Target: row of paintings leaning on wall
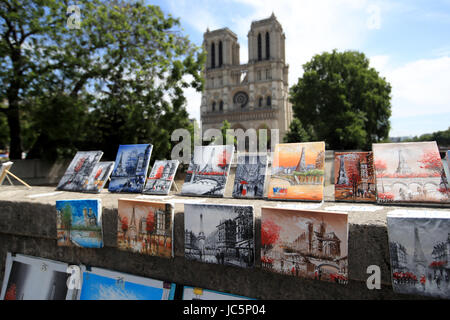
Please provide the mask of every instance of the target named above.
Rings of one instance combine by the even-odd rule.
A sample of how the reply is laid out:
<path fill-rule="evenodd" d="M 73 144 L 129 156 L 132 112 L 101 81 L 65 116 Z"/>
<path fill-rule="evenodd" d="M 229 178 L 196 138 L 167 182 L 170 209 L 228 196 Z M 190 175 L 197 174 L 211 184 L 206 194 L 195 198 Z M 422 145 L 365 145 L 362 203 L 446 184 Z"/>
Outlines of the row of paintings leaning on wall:
<path fill-rule="evenodd" d="M 447 181 L 449 156 L 447 151 L 447 160 L 442 162 L 436 142 L 418 142 L 416 143 L 395 143 L 373 144 L 373 152 L 336 152 L 334 165 L 335 179 L 335 200 L 387 203 L 393 202 L 416 203 L 428 202 L 443 203 L 450 203 L 450 188 Z M 325 171 L 325 142 L 307 142 L 307 143 L 276 144 L 270 178 L 266 180 L 268 163 L 268 155 L 238 155 L 232 196 L 236 198 L 263 198 L 267 180 L 269 184 L 267 195 L 268 199 L 322 201 Z M 58 190 L 92 192 L 100 192 L 111 175 L 111 180 L 108 188 L 109 192 L 134 192 L 159 195 L 167 195 L 170 190 L 179 164 L 178 160 L 156 160 L 148 177 L 147 173 L 152 149 L 152 144 L 120 145 L 115 162 L 99 162 L 102 155 L 101 151 L 78 152 L 72 161 L 57 187 Z M 234 150 L 233 145 L 211 145 L 209 146 L 196 146 L 180 195 L 223 197 Z"/>
<path fill-rule="evenodd" d="M 184 204 L 184 255 L 187 260 L 246 268 L 255 267 L 255 260 L 260 259 L 261 269 L 291 276 L 344 284 L 348 283 L 348 215 L 344 213 L 269 207 L 261 207 L 261 228 L 256 231 L 254 207 L 246 205 L 214 204 Z M 450 211 L 434 211 L 417 214 L 421 211 L 393 210 L 387 218 L 393 287 L 395 292 L 436 296 L 450 299 Z M 174 206 L 169 202 L 153 202 L 142 200 L 118 199 L 117 242 L 118 249 L 143 254 L 169 258 L 173 257 L 173 226 Z M 103 247 L 100 200 L 62 200 L 56 202 L 57 220 L 57 244 L 61 246 L 73 246 L 99 248 Z M 260 256 L 256 258 L 255 231 L 260 233 Z"/>
<path fill-rule="evenodd" d="M 179 285 L 159 280 L 132 275 L 100 268 L 72 265 L 57 261 L 23 255 L 7 253 L 5 274 L 0 296 L 0 300 L 175 300 L 175 290 L 181 290 L 181 300 L 252 300 L 251 298 L 210 290 Z"/>

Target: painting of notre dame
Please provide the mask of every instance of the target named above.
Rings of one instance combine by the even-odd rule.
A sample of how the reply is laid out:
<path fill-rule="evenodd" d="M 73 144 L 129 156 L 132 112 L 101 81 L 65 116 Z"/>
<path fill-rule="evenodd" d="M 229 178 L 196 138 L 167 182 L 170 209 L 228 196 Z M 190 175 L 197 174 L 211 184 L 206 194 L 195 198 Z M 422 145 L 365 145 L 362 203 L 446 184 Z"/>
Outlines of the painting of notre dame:
<path fill-rule="evenodd" d="M 237 164 L 235 177 L 232 196 L 235 198 L 262 198 L 264 194 L 265 182 L 267 167 L 267 155 L 238 155 L 237 160 Z"/>
<path fill-rule="evenodd" d="M 84 186 L 88 183 L 89 178 L 93 171 L 95 166 L 100 160 L 103 154 L 103 151 L 80 151 L 76 153 L 76 154 L 59 183 L 57 187 L 58 190 L 71 191 L 83 191 Z"/>
<path fill-rule="evenodd" d="M 156 160 L 150 173 L 143 191 L 143 193 L 147 194 L 164 195 L 168 195 L 171 189 L 179 162 L 178 160 Z"/>
<path fill-rule="evenodd" d="M 144 187 L 153 146 L 150 144 L 136 144 L 134 145 L 120 145 L 117 155 L 114 168 L 111 176 L 111 180 L 108 189 L 111 192 L 120 192 L 141 193 Z"/>

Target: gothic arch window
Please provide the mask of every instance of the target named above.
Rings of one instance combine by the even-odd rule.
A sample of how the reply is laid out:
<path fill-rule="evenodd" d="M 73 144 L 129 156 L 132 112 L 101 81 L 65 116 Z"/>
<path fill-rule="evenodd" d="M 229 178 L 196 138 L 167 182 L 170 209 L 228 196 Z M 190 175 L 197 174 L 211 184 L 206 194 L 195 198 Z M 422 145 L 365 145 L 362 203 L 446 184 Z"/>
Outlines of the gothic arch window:
<path fill-rule="evenodd" d="M 263 105 L 263 97 L 259 97 L 258 102 L 258 107 L 262 107 Z"/>
<path fill-rule="evenodd" d="M 216 103 L 214 100 L 212 103 L 212 111 L 215 112 L 216 107 Z"/>
<path fill-rule="evenodd" d="M 269 32 L 266 32 L 265 39 L 265 45 L 266 55 L 266 59 L 269 60 L 270 58 L 270 36 Z"/>
<path fill-rule="evenodd" d="M 223 111 L 223 106 L 224 104 L 222 100 L 221 100 L 219 104 L 219 111 Z"/>
<path fill-rule="evenodd" d="M 261 61 L 262 59 L 262 38 L 260 33 L 259 32 L 257 39 L 257 47 L 258 61 Z"/>
<path fill-rule="evenodd" d="M 271 105 L 272 100 L 271 102 L 271 96 L 267 96 L 266 100 L 266 104 L 267 106 L 271 106 L 272 104 Z"/>
<path fill-rule="evenodd" d="M 211 68 L 215 68 L 215 45 L 213 42 L 211 45 Z"/>
<path fill-rule="evenodd" d="M 219 43 L 219 56 L 218 67 L 221 67 L 223 64 L 223 45 L 221 40 Z"/>

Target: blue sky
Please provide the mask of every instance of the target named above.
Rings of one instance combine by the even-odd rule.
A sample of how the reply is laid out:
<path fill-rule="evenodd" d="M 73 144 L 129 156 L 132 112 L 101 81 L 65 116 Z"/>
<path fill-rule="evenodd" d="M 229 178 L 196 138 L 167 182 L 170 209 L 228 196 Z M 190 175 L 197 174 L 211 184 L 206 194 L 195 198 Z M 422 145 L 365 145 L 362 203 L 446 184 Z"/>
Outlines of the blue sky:
<path fill-rule="evenodd" d="M 203 35 L 208 26 L 211 30 L 227 27 L 237 34 L 240 45 L 241 63 L 246 63 L 248 59 L 247 35 L 252 21 L 267 18 L 273 12 L 281 23 L 286 36 L 286 58 L 289 65 L 289 85 L 292 86 L 303 73 L 302 65 L 311 59 L 313 55 L 336 48 L 340 51 L 349 50 L 359 50 L 369 57 L 371 64 L 392 86 L 392 111 L 390 136 L 418 135 L 446 129 L 450 126 L 450 0 L 421 1 L 417 0 L 392 1 L 344 0 L 276 0 L 226 0 L 222 1 L 202 0 L 158 0 L 147 2 L 161 6 L 164 12 L 180 18 L 183 30 L 195 44 L 202 45 Z M 187 108 L 191 116 L 199 119 L 201 94 L 189 89 L 186 93 L 188 100 Z"/>

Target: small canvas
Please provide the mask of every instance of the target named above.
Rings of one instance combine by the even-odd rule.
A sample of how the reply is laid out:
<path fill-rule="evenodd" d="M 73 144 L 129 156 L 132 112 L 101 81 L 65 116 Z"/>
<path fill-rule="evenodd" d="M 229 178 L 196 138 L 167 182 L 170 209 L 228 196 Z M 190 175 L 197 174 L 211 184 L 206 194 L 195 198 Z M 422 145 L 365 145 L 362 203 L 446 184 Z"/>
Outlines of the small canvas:
<path fill-rule="evenodd" d="M 335 155 L 334 167 L 335 177 L 334 181 L 335 185 L 335 200 L 340 201 L 376 202 L 376 188 L 373 161 L 373 156 L 372 152 L 336 152 Z"/>
<path fill-rule="evenodd" d="M 89 271 L 83 268 L 82 277 L 82 287 L 79 300 L 173 300 L 176 285 L 172 283 L 168 283 L 163 281 L 131 275 L 99 268 L 91 268 Z"/>
<path fill-rule="evenodd" d="M 141 193 L 144 187 L 153 146 L 150 144 L 137 144 L 133 145 L 120 145 L 117 155 L 108 190 L 111 192 L 120 192 Z"/>
<path fill-rule="evenodd" d="M 434 141 L 431 142 L 391 143 L 377 144 L 373 144 L 374 162 L 377 186 L 377 201 L 380 203 L 421 203 L 423 202 L 446 203 L 450 202 L 450 192 L 437 145 Z"/>
<path fill-rule="evenodd" d="M 441 298 L 450 299 L 450 266 L 450 212 L 446 211 L 436 212 L 425 212 L 408 210 L 408 212 L 390 212 L 387 216 L 388 236 L 392 275 L 392 283 L 394 291 L 398 293 L 423 295 Z"/>
<path fill-rule="evenodd" d="M 7 161 L 9 162 L 0 163 L 0 184 L 1 186 L 3 182 L 6 177 L 7 173 L 11 168 L 13 164 L 13 162 Z"/>
<path fill-rule="evenodd" d="M 250 298 L 242 296 L 221 292 L 217 291 L 191 287 L 187 286 L 183 286 L 183 295 L 182 300 L 255 300 Z"/>
<path fill-rule="evenodd" d="M 79 200 L 56 200 L 57 240 L 57 246 L 72 246 L 90 248 L 103 248 L 102 223 L 102 214 L 101 199 L 83 199 Z"/>
<path fill-rule="evenodd" d="M 87 192 L 96 193 L 100 193 L 108 180 L 112 171 L 114 166 L 114 162 L 98 162 L 94 167 L 91 174 L 88 179 L 87 183 L 82 187 L 82 191 Z"/>
<path fill-rule="evenodd" d="M 267 155 L 238 155 L 237 160 L 237 164 L 235 177 L 232 196 L 235 198 L 262 198 L 264 195 L 267 166 L 268 162 L 267 159 Z"/>
<path fill-rule="evenodd" d="M 173 256 L 173 223 L 174 207 L 172 203 L 153 202 L 141 200 L 118 199 L 118 228 L 117 241 L 119 249 L 145 254 L 169 258 Z"/>
<path fill-rule="evenodd" d="M 346 213 L 306 210 L 284 209 L 265 207 L 261 208 L 261 268 L 274 272 L 297 277 L 313 279 L 344 284 L 348 282 L 348 218 Z"/>
<path fill-rule="evenodd" d="M 325 156 L 325 142 L 309 142 L 307 143 L 299 143 L 277 144 L 275 149 L 269 186 L 268 197 L 270 199 L 297 200 L 323 201 L 324 170 Z"/>
<path fill-rule="evenodd" d="M 189 260 L 248 268 L 254 266 L 254 217 L 253 206 L 233 205 L 199 204 L 185 204 L 184 208 L 185 238 L 185 258 Z"/>
<path fill-rule="evenodd" d="M 450 179 L 450 151 L 449 149 L 446 153 L 445 157 L 442 162 L 443 162 L 443 165 L 446 177 L 447 179 L 447 183 Z"/>
<path fill-rule="evenodd" d="M 104 153 L 101 151 L 80 151 L 76 153 L 76 154 L 59 183 L 56 190 L 71 191 L 83 191 L 83 189 L 87 184 L 96 164 L 97 164 Z"/>
<path fill-rule="evenodd" d="M 156 160 L 154 164 L 143 191 L 144 194 L 168 195 L 171 189 L 179 163 L 179 160 Z"/>
<path fill-rule="evenodd" d="M 10 253 L 7 253 L 5 272 L 0 299 L 1 300 L 75 300 L 78 293 L 76 289 L 68 289 L 67 282 L 70 275 L 67 271 L 69 266 L 67 264 L 50 260 L 22 255 L 18 254 L 14 256 Z"/>
<path fill-rule="evenodd" d="M 181 192 L 182 195 L 189 195 L 198 196 L 202 195 L 219 197 L 223 197 L 229 173 L 231 161 L 234 150 L 234 145 L 209 145 L 207 146 L 195 146 L 194 155 L 189 166 Z"/>

